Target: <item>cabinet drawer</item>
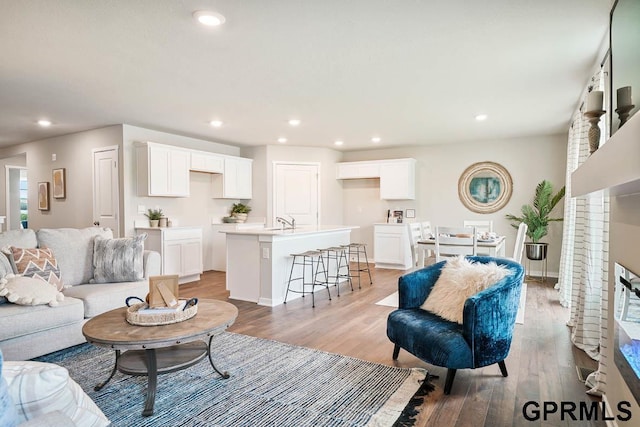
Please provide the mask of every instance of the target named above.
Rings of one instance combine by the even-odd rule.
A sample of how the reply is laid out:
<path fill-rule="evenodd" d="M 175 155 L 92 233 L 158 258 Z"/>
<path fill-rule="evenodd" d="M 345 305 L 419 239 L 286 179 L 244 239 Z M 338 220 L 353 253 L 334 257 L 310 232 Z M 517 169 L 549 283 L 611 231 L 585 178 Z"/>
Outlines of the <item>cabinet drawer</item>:
<path fill-rule="evenodd" d="M 166 241 L 179 240 L 190 239 L 194 239 L 201 238 L 202 234 L 202 230 L 198 228 L 194 228 L 192 229 L 166 229 L 164 233 L 165 233 L 164 240 Z"/>

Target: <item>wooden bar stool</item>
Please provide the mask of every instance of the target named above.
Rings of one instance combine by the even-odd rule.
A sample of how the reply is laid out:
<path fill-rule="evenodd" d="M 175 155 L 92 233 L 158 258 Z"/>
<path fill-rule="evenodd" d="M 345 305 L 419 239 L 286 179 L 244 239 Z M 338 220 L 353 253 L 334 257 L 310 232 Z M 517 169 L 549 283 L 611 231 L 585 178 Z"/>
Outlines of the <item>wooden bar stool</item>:
<path fill-rule="evenodd" d="M 327 271 L 326 279 L 329 284 L 333 280 L 335 286 L 337 291 L 337 296 L 340 297 L 340 279 L 343 278 L 349 282 L 352 292 L 353 288 L 351 277 L 349 273 L 349 264 L 347 252 L 347 248 L 340 246 L 335 246 L 333 247 L 318 249 L 326 258 L 326 262 L 325 264 Z M 331 274 L 331 260 L 335 261 L 336 269 L 335 275 Z"/>
<path fill-rule="evenodd" d="M 358 286 L 361 290 L 361 274 L 366 271 L 369 277 L 370 283 L 372 286 L 372 280 L 370 272 L 370 268 L 366 251 L 366 244 L 362 243 L 351 243 L 347 245 L 341 245 L 348 250 L 348 259 L 350 262 L 354 254 L 356 258 L 357 267 L 355 269 L 349 268 L 349 274 L 351 279 L 358 277 Z M 362 265 L 361 260 L 361 255 L 365 256 L 364 257 L 364 263 L 366 267 Z M 355 272 L 357 274 L 352 274 Z"/>
<path fill-rule="evenodd" d="M 311 286 L 312 303 L 312 307 L 315 307 L 315 299 L 314 290 L 316 286 L 326 287 L 329 296 L 329 300 L 331 300 L 328 281 L 328 274 L 321 251 L 311 250 L 302 253 L 290 254 L 293 257 L 291 270 L 284 302 L 286 304 L 289 292 L 300 293 L 304 299 L 305 293 L 305 287 Z M 302 276 L 293 278 L 293 276 L 296 264 L 302 267 Z M 298 280 L 302 281 L 300 290 L 291 289 L 291 284 Z M 308 266 L 311 272 L 310 277 L 310 281 L 306 281 L 306 273 Z M 320 281 L 318 278 L 320 275 Z"/>

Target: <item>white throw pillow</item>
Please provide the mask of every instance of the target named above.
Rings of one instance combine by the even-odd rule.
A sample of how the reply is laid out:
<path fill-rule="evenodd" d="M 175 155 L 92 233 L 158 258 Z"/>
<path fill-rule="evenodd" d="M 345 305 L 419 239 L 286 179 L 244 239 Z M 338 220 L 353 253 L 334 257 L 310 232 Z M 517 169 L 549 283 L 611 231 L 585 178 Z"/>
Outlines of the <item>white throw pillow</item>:
<path fill-rule="evenodd" d="M 109 421 L 97 406 L 74 380 L 70 378 L 67 369 L 57 365 L 49 363 L 28 361 L 4 361 L 3 376 L 8 384 L 9 393 L 16 407 L 21 423 L 53 412 L 58 411 L 70 418 L 78 426 L 93 426 L 97 427 L 109 425 Z"/>
<path fill-rule="evenodd" d="M 64 295 L 53 286 L 42 280 L 25 276 L 9 274 L 0 280 L 0 296 L 5 296 L 9 302 L 21 305 L 42 305 L 47 304 L 50 306 L 56 306 L 59 302 L 64 300 Z"/>
<path fill-rule="evenodd" d="M 471 296 L 491 286 L 510 274 L 510 270 L 503 266 L 498 266 L 495 262 L 485 263 L 473 263 L 463 257 L 457 257 L 448 260 L 443 267 L 440 275 L 426 300 L 420 308 L 436 314 L 445 319 L 462 324 L 465 301 Z"/>

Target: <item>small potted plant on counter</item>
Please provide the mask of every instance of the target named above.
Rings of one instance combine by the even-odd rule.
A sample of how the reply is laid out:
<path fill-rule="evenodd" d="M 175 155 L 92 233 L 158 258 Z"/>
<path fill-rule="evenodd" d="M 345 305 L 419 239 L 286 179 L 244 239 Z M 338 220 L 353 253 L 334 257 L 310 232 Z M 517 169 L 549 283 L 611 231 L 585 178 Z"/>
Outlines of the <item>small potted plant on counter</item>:
<path fill-rule="evenodd" d="M 249 206 L 242 203 L 234 203 L 230 212 L 231 216 L 236 219 L 236 222 L 244 222 L 247 220 L 248 214 L 252 210 Z"/>
<path fill-rule="evenodd" d="M 149 219 L 150 227 L 158 227 L 160 219 L 163 217 L 163 213 L 162 209 L 148 209 L 148 212 L 144 215 Z"/>
<path fill-rule="evenodd" d="M 547 235 L 549 223 L 553 221 L 562 221 L 563 218 L 551 218 L 550 213 L 558 203 L 565 196 L 565 187 L 563 186 L 558 192 L 554 194 L 551 182 L 544 180 L 537 185 L 533 200 L 533 204 L 523 205 L 521 209 L 522 216 L 506 215 L 507 219 L 513 221 L 512 226 L 518 228 L 519 224 L 523 222 L 528 226 L 527 236 L 531 239 L 531 242 L 525 242 L 525 252 L 529 260 L 546 260 L 548 244 L 539 242 L 541 238 Z"/>

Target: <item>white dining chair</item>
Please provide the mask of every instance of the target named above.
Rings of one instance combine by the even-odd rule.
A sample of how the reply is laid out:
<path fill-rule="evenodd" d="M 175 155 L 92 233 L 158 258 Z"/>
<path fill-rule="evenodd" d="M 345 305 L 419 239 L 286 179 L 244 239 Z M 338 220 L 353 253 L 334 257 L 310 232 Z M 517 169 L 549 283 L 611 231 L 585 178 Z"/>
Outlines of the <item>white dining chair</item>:
<path fill-rule="evenodd" d="M 475 227 L 453 227 L 437 226 L 435 232 L 435 249 L 436 263 L 448 258 L 463 255 L 477 255 L 477 237 Z"/>
<path fill-rule="evenodd" d="M 477 233 L 482 233 L 486 232 L 488 233 L 493 232 L 493 220 L 463 220 L 463 227 L 475 227 Z"/>
<path fill-rule="evenodd" d="M 409 228 L 410 240 L 411 244 L 412 258 L 413 265 L 416 266 L 421 267 L 420 263 L 424 261 L 419 254 L 423 251 L 419 246 L 418 242 L 422 237 L 422 228 L 421 223 L 408 223 Z"/>
<path fill-rule="evenodd" d="M 419 249 L 419 257 L 418 266 L 423 267 L 432 263 L 435 262 L 435 255 L 433 251 L 429 249 L 425 249 L 420 245 L 418 245 Z M 422 236 L 421 240 L 427 240 L 433 237 L 432 229 L 430 221 L 421 221 Z"/>
<path fill-rule="evenodd" d="M 514 247 L 514 251 L 513 256 L 511 259 L 521 264 L 522 264 L 522 256 L 524 249 L 524 244 L 528 227 L 526 223 L 521 223 L 518 228 L 517 235 Z"/>

